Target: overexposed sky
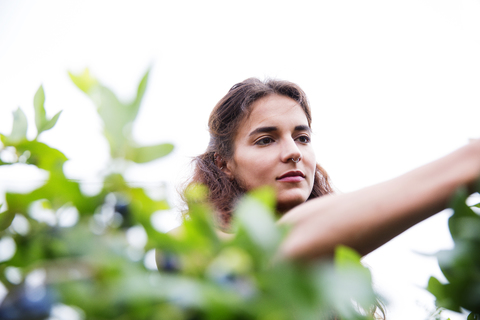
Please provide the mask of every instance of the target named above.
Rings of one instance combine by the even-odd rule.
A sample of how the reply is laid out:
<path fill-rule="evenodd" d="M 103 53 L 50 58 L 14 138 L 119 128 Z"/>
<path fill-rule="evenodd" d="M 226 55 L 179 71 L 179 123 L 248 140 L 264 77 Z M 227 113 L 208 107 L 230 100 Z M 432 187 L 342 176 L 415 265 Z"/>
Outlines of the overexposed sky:
<path fill-rule="evenodd" d="M 337 189 L 346 192 L 389 179 L 444 155 L 467 142 L 470 137 L 479 137 L 480 99 L 480 0 L 329 1 L 37 1 L 0 1 L 0 133 L 10 133 L 12 112 L 20 105 L 33 125 L 33 96 L 40 84 L 45 87 L 47 115 L 51 116 L 60 110 L 64 110 L 56 127 L 42 135 L 42 140 L 64 151 L 70 159 L 65 168 L 70 177 L 83 179 L 94 186 L 97 174 L 105 165 L 108 151 L 100 133 L 101 125 L 92 104 L 69 80 L 67 71 L 80 72 L 86 67 L 123 99 L 131 99 L 145 70 L 151 68 L 149 85 L 134 133 L 141 143 L 173 142 L 177 148 L 169 157 L 148 165 L 135 167 L 128 173 L 131 181 L 148 182 L 166 181 L 173 188 L 187 176 L 189 159 L 205 150 L 208 140 L 207 119 L 211 109 L 233 84 L 252 76 L 285 79 L 297 83 L 307 92 L 313 111 L 314 145 L 318 160 L 330 174 Z M 422 289 L 429 276 L 439 272 L 433 259 L 420 256 L 412 251 L 431 253 L 450 245 L 446 224 L 447 211 L 413 228 L 367 257 L 365 261 L 372 268 L 378 289 L 390 300 L 389 319 L 426 319 L 429 311 L 433 311 L 433 298 Z M 4 172 L 0 172 L 0 188 L 16 184 Z"/>

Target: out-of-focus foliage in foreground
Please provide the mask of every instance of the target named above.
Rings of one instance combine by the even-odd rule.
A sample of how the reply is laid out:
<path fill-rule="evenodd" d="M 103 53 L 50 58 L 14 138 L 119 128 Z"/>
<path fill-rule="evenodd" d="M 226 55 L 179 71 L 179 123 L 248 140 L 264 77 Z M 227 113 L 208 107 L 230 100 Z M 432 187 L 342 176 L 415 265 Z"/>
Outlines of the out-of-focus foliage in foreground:
<path fill-rule="evenodd" d="M 371 285 L 371 272 L 360 263 L 360 256 L 350 249 L 339 246 L 334 260 L 306 264 L 278 259 L 278 248 L 288 231 L 276 225 L 273 212 L 275 197 L 270 189 L 258 190 L 245 197 L 238 207 L 234 224 L 236 232 L 230 240 L 219 240 L 212 218 L 212 211 L 205 199 L 205 189 L 201 186 L 192 187 L 187 193 L 191 211 L 182 231 L 175 237 L 158 231 L 153 227 L 151 218 L 154 213 L 169 208 L 167 200 L 152 197 L 145 188 L 131 186 L 124 178 L 125 171 L 132 162 L 141 164 L 163 157 L 172 151 L 173 146 L 167 143 L 142 147 L 132 138 L 132 129 L 148 82 L 148 71 L 139 84 L 136 97 L 129 103 L 122 102 L 87 71 L 79 75 L 69 74 L 74 84 L 92 99 L 103 122 L 104 134 L 110 146 L 111 162 L 102 179 L 103 187 L 97 195 L 89 196 L 82 193 L 79 182 L 67 178 L 62 168 L 67 159 L 63 153 L 37 140 L 43 131 L 52 129 L 59 119 L 60 113 L 48 118 L 44 106 L 46 96 L 41 86 L 34 97 L 35 124 L 38 132 L 33 141 L 27 138 L 27 118 L 19 107 L 15 112 L 10 135 L 1 134 L 0 166 L 32 165 L 47 172 L 49 177 L 42 186 L 30 192 L 22 193 L 7 192 L 0 210 L 0 265 L 0 288 L 5 287 L 6 294 L 0 302 L 0 319 L 136 319 L 372 319 L 371 312 L 378 303 Z M 449 266 L 453 264 L 468 268 L 478 267 L 478 260 L 455 260 L 458 255 L 444 255 L 443 263 L 453 276 L 447 277 L 453 284 L 460 275 Z M 440 306 L 456 309 L 461 306 L 476 312 L 479 302 L 453 302 L 431 290 L 437 297 Z M 468 238 L 463 232 L 456 239 L 472 245 L 479 237 L 470 229 Z M 467 226 L 452 218 L 454 231 Z M 478 274 L 469 269 L 468 279 L 478 281 Z M 476 282 L 460 280 L 459 290 Z M 432 279 L 430 287 L 444 288 Z M 478 218 L 468 213 L 461 216 L 472 220 Z M 470 293 L 475 294 L 479 288 L 472 285 Z M 470 250 L 471 246 L 467 245 L 462 250 Z"/>
<path fill-rule="evenodd" d="M 436 297 L 436 303 L 438 307 L 460 312 L 464 309 L 471 312 L 467 320 L 480 319 L 480 216 L 472 208 L 480 208 L 480 203 L 471 207 L 467 205 L 468 193 L 466 189 L 459 189 L 457 193 L 452 200 L 451 206 L 455 212 L 449 219 L 449 229 L 454 241 L 454 247 L 449 250 L 444 250 L 440 251 L 436 254 L 440 268 L 448 283 L 444 284 L 434 277 L 430 278 L 427 289 Z"/>
<path fill-rule="evenodd" d="M 270 190 L 259 190 L 243 200 L 237 211 L 236 234 L 230 241 L 219 240 L 211 216 L 211 208 L 203 201 L 205 194 L 201 185 L 188 191 L 188 196 L 192 210 L 181 234 L 176 237 L 157 231 L 150 222 L 153 213 L 169 208 L 166 199 L 153 199 L 144 188 L 131 186 L 123 177 L 130 162 L 145 163 L 167 155 L 174 147 L 169 143 L 143 147 L 134 141 L 131 132 L 148 82 L 148 72 L 140 82 L 135 99 L 129 103 L 121 102 L 112 91 L 102 85 L 85 70 L 81 75 L 69 74 L 75 85 L 91 98 L 103 122 L 104 134 L 110 146 L 111 161 L 100 192 L 92 197 L 82 193 L 79 182 L 67 178 L 62 168 L 67 159 L 63 153 L 37 140 L 43 131 L 52 129 L 59 118 L 60 113 L 50 118 L 46 117 L 44 89 L 40 87 L 34 98 L 35 123 L 38 133 L 32 141 L 27 138 L 27 119 L 20 107 L 15 113 L 11 134 L 1 134 L 0 166 L 31 165 L 48 172 L 48 178 L 42 186 L 28 193 L 7 192 L 0 213 L 0 248 L 9 248 L 13 252 L 0 254 L 0 282 L 7 292 L 0 305 L 1 319 L 178 319 L 309 319 L 328 318 L 333 314 L 344 319 L 370 319 L 362 311 L 371 309 L 376 302 L 369 271 L 361 265 L 359 255 L 347 248 L 338 248 L 336 262 L 305 265 L 277 259 L 275 255 L 286 231 L 276 225 L 273 214 L 274 196 Z M 160 272 L 155 268 L 154 248 L 157 252 L 156 259 Z"/>

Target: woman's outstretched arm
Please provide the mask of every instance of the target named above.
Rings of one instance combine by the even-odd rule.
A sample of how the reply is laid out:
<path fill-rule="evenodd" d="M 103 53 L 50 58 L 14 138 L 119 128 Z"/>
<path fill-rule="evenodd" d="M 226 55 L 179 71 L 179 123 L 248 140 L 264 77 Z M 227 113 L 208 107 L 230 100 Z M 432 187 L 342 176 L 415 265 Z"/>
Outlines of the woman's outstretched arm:
<path fill-rule="evenodd" d="M 473 183 L 480 174 L 480 141 L 476 140 L 446 156 L 391 180 L 350 193 L 324 196 L 307 202 L 292 209 L 280 219 L 280 223 L 292 225 L 292 230 L 282 246 L 281 255 L 288 258 L 308 259 L 331 255 L 337 245 L 342 244 L 352 247 L 363 255 L 369 253 L 417 223 L 446 208 L 450 198 L 458 187 Z"/>

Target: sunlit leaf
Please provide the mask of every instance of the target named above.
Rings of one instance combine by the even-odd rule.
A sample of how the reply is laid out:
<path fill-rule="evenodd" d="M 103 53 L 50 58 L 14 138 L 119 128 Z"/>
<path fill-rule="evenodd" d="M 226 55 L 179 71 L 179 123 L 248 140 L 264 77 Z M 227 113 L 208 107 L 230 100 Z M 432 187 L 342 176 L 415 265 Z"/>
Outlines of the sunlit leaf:
<path fill-rule="evenodd" d="M 60 173 L 63 172 L 63 167 L 64 163 L 68 160 L 66 156 L 61 152 L 57 149 L 51 147 L 44 143 L 37 141 L 23 141 L 16 146 L 18 152 L 22 154 L 26 151 L 30 151 L 30 156 L 27 163 L 36 165 L 38 168 L 52 172 L 56 172 Z"/>
<path fill-rule="evenodd" d="M 51 120 L 47 119 L 44 105 L 45 101 L 45 95 L 44 91 L 43 86 L 40 86 L 36 93 L 34 97 L 35 122 L 37 130 L 37 137 L 43 132 L 48 130 L 52 128 L 56 123 L 60 115 L 61 111 L 56 114 Z"/>
<path fill-rule="evenodd" d="M 368 310 L 375 302 L 375 295 L 371 286 L 372 278 L 370 270 L 361 264 L 361 256 L 354 250 L 346 246 L 338 245 L 335 250 L 335 266 L 338 272 L 340 272 L 340 279 L 339 287 L 344 286 L 344 291 L 348 292 L 348 297 L 355 300 L 363 309 Z"/>
<path fill-rule="evenodd" d="M 59 117 L 62 112 L 63 111 L 60 111 L 52 117 L 53 118 L 44 123 L 44 125 L 41 130 L 41 132 L 49 130 L 54 127 L 57 122 Z"/>
<path fill-rule="evenodd" d="M 361 257 L 359 253 L 352 249 L 342 245 L 340 245 L 335 248 L 335 263 L 337 267 L 341 269 L 348 268 L 359 268 L 359 270 L 364 270 L 368 272 L 368 268 L 365 268 L 361 262 Z"/>
<path fill-rule="evenodd" d="M 70 77 L 73 82 L 79 89 L 88 94 L 92 88 L 98 84 L 98 82 L 95 78 L 91 76 L 88 68 L 86 68 L 81 74 L 77 75 L 73 74 L 74 73 L 68 72 L 68 73 Z"/>
<path fill-rule="evenodd" d="M 255 199 L 259 201 L 273 212 L 275 210 L 276 200 L 276 195 L 275 191 L 272 187 L 268 186 L 258 188 L 249 192 L 249 195 Z"/>
<path fill-rule="evenodd" d="M 131 130 L 132 120 L 130 116 L 129 111 L 126 107 L 110 89 L 100 85 L 97 85 L 90 91 L 89 95 L 94 103 L 97 107 L 97 111 L 103 121 L 104 127 L 104 134 L 110 146 L 110 150 L 112 158 L 121 158 L 125 156 L 128 141 L 131 137 Z"/>
<path fill-rule="evenodd" d="M 186 198 L 188 202 L 202 202 L 206 200 L 209 191 L 207 187 L 205 185 L 201 184 L 190 184 L 184 192 Z"/>
<path fill-rule="evenodd" d="M 158 159 L 167 155 L 173 151 L 174 147 L 171 143 L 164 143 L 162 144 L 154 145 L 150 146 L 136 147 L 129 147 L 128 151 L 125 157 L 127 159 L 137 163 L 146 163 Z"/>
<path fill-rule="evenodd" d="M 136 117 L 138 113 L 141 103 L 142 100 L 147 87 L 148 82 L 148 78 L 150 70 L 147 70 L 147 71 L 141 80 L 138 87 L 136 96 L 133 102 L 129 105 L 131 122 L 132 121 L 136 118 Z"/>
<path fill-rule="evenodd" d="M 41 133 L 46 121 L 46 112 L 44 107 L 45 97 L 43 86 L 40 86 L 36 93 L 35 92 L 34 100 L 35 122 L 38 134 Z"/>
<path fill-rule="evenodd" d="M 144 225 L 150 226 L 150 218 L 153 213 L 159 210 L 164 210 L 169 209 L 168 203 L 164 200 L 154 200 L 148 196 L 144 189 L 140 188 L 131 188 L 129 192 L 129 196 L 131 197 L 131 203 L 133 211 L 134 216 L 136 220 Z"/>
<path fill-rule="evenodd" d="M 16 143 L 26 139 L 27 128 L 28 126 L 27 119 L 24 113 L 20 107 L 15 111 L 13 113 L 13 124 L 11 133 L 8 137 L 9 142 L 14 143 Z"/>
<path fill-rule="evenodd" d="M 277 226 L 272 212 L 262 203 L 256 199 L 250 196 L 248 196 L 241 200 L 235 213 L 236 221 L 240 227 L 244 229 L 253 241 L 260 247 L 271 254 L 275 251 L 280 242 L 281 234 Z"/>

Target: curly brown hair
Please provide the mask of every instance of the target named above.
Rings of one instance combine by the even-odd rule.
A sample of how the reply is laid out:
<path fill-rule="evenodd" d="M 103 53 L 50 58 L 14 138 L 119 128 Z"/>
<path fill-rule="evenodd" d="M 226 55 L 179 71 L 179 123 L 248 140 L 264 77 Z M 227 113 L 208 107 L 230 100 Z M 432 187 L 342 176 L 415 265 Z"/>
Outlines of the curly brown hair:
<path fill-rule="evenodd" d="M 276 94 L 291 98 L 299 104 L 305 113 L 309 126 L 311 126 L 311 112 L 305 92 L 297 85 L 288 81 L 276 80 L 270 80 L 262 81 L 256 78 L 249 78 L 233 86 L 229 91 L 217 104 L 211 112 L 208 123 L 210 139 L 206 152 L 193 159 L 194 173 L 187 187 L 193 184 L 198 183 L 206 185 L 209 190 L 208 199 L 217 211 L 219 227 L 227 228 L 230 222 L 233 210 L 237 201 L 246 191 L 235 179 L 231 180 L 218 166 L 215 157 L 219 156 L 225 161 L 232 159 L 234 152 L 234 139 L 241 123 L 251 112 L 250 106 L 256 101 L 269 95 Z M 313 188 L 308 200 L 333 192 L 328 174 L 321 166 L 317 164 Z"/>

